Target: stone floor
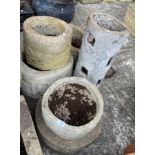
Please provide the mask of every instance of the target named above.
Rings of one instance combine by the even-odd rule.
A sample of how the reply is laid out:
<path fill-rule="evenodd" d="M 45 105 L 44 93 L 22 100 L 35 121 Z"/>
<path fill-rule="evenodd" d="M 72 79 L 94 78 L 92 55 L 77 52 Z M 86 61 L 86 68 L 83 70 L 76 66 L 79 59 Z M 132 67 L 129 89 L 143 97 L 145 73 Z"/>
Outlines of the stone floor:
<path fill-rule="evenodd" d="M 129 144 L 135 142 L 135 65 L 134 56 L 135 58 L 134 37 L 129 35 L 129 41 L 121 50 L 116 56 L 114 61 L 113 66 L 117 73 L 112 77 L 108 79 L 104 79 L 99 89 L 104 99 L 104 107 L 103 124 L 102 133 L 96 141 L 76 154 L 74 155 L 123 155 L 124 148 Z M 98 10 L 112 15 L 123 21 L 125 16 L 127 6 L 128 6 L 129 2 L 125 2 L 107 3 L 103 2 L 99 4 L 82 5 L 79 3 L 77 4 L 75 17 L 73 23 L 79 26 L 84 29 L 86 25 L 87 19 L 90 13 Z M 47 155 L 61 155 L 55 152 L 54 152 L 43 146 L 44 154 Z"/>

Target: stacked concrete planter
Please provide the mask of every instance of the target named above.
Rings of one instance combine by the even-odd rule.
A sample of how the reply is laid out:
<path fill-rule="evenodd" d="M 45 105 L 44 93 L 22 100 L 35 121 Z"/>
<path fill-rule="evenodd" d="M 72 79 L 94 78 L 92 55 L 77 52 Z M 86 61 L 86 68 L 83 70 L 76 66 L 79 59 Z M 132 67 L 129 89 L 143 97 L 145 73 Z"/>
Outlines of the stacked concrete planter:
<path fill-rule="evenodd" d="M 102 80 L 105 76 L 112 63 L 113 59 L 115 55 L 119 50 L 127 39 L 128 33 L 125 26 L 118 20 L 114 17 L 103 13 L 97 12 L 99 13 L 95 13 L 91 14 L 89 19 L 88 24 L 85 30 L 82 42 L 82 46 L 80 52 L 79 58 L 76 67 L 74 74 L 74 76 L 76 76 L 83 77 L 87 79 L 95 85 L 99 86 Z"/>
<path fill-rule="evenodd" d="M 55 18 L 42 16 L 41 17 L 37 16 L 38 17 L 32 17 L 28 19 L 24 22 L 23 33 L 24 47 L 23 51 L 21 55 L 21 90 L 24 95 L 36 99 L 40 98 L 49 86 L 55 81 L 59 79 L 64 77 L 68 77 L 72 75 L 73 59 L 71 55 L 71 48 L 72 30 L 71 26 L 66 23 L 65 22 Z"/>
<path fill-rule="evenodd" d="M 97 88 L 88 81 L 86 79 L 77 77 L 72 77 L 68 78 L 63 78 L 57 81 L 50 86 L 47 90 L 43 96 L 43 97 L 39 102 L 36 109 L 36 121 L 40 136 L 40 137 L 45 144 L 52 149 L 59 152 L 66 153 L 73 153 L 88 145 L 96 139 L 100 133 L 101 132 L 103 108 L 103 101 L 102 97 Z M 95 101 L 96 108 L 95 113 L 90 121 L 85 124 L 78 126 L 80 125 L 71 125 L 65 121 L 62 120 L 55 115 L 55 112 L 52 111 L 50 107 L 52 103 L 49 103 L 52 94 L 53 95 L 57 91 L 61 94 L 60 90 L 64 91 L 67 90 L 69 84 L 76 84 L 81 86 L 79 87 L 85 87 L 89 92 L 92 100 Z M 72 119 L 71 115 L 72 111 L 68 108 L 70 112 L 69 117 Z M 53 105 L 59 106 L 56 101 Z M 73 94 L 72 98 L 76 96 L 76 92 L 74 96 Z M 64 114 L 66 110 L 65 110 L 61 113 Z M 74 103 L 75 103 L 77 98 L 76 97 Z M 70 96 L 70 93 L 66 94 Z M 62 101 L 65 103 L 66 106 L 65 100 Z"/>

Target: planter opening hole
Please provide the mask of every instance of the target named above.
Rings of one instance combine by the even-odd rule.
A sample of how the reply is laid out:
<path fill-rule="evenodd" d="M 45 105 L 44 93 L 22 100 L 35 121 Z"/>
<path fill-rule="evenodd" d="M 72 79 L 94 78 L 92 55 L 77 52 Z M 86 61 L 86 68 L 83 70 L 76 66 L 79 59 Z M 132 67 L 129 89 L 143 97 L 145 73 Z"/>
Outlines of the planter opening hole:
<path fill-rule="evenodd" d="M 57 23 L 51 21 L 51 23 L 48 21 L 36 21 L 38 22 L 34 22 L 32 25 L 32 29 L 38 33 L 45 36 L 57 36 L 61 35 L 64 31 L 65 29 L 61 24 Z"/>
<path fill-rule="evenodd" d="M 69 125 L 75 126 L 79 126 L 84 125 L 91 121 L 95 116 L 96 112 L 96 103 L 93 97 L 88 89 L 84 86 L 79 84 L 74 83 L 71 83 L 64 85 L 59 88 L 53 92 L 50 96 L 48 100 L 49 106 L 50 109 L 55 116 Z"/>
<path fill-rule="evenodd" d="M 81 71 L 87 75 L 88 74 L 88 70 L 84 67 L 82 65 Z"/>
<path fill-rule="evenodd" d="M 101 79 L 100 81 L 99 79 L 96 85 L 99 85 L 101 83 Z"/>
<path fill-rule="evenodd" d="M 97 24 L 102 28 L 104 28 L 111 31 L 124 31 L 126 29 L 124 25 L 113 17 L 113 18 L 106 15 L 103 15 L 97 14 L 93 16 L 94 19 Z"/>
<path fill-rule="evenodd" d="M 87 39 L 88 43 L 90 43 L 93 47 L 95 43 L 95 39 L 91 33 L 89 33 L 89 35 Z"/>

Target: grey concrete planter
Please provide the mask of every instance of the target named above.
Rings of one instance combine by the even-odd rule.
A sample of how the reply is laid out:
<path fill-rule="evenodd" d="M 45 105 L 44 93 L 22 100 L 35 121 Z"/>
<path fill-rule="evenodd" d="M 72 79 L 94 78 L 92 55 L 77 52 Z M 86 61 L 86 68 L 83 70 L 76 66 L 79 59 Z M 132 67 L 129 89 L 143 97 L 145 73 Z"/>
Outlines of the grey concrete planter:
<path fill-rule="evenodd" d="M 101 120 L 103 112 L 103 106 L 104 106 L 102 97 L 96 86 L 92 85 L 89 81 L 83 78 L 75 77 L 71 77 L 67 78 L 63 78 L 57 81 L 50 86 L 47 90 L 43 96 L 43 98 L 41 104 L 41 108 L 43 119 L 46 125 L 50 130 L 52 132 L 56 134 L 57 136 L 67 140 L 77 140 L 83 138 L 95 129 L 97 125 Z M 91 95 L 91 96 L 96 103 L 96 112 L 94 117 L 91 121 L 84 125 L 79 126 L 75 126 L 69 125 L 55 116 L 49 107 L 49 103 L 48 102 L 49 96 L 54 93 L 55 90 L 57 90 L 63 86 L 67 84 L 72 84 L 74 83 L 79 84 L 86 87 L 89 91 Z"/>
<path fill-rule="evenodd" d="M 95 85 L 99 86 L 102 80 L 106 74 L 112 63 L 113 58 L 118 51 L 119 51 L 123 44 L 127 39 L 128 33 L 125 26 L 118 20 L 114 17 L 103 13 L 98 12 L 90 15 L 89 21 L 84 33 L 83 39 L 78 61 L 76 67 L 74 74 L 74 76 L 83 77 L 87 79 Z"/>
<path fill-rule="evenodd" d="M 42 71 L 36 70 L 27 65 L 23 60 L 23 58 L 21 58 L 21 90 L 23 94 L 27 96 L 35 99 L 39 99 L 44 93 L 51 84 L 57 80 L 64 77 L 68 77 L 72 75 L 73 59 L 72 55 L 70 58 L 70 59 L 65 66 L 59 69 L 50 71 Z"/>
<path fill-rule="evenodd" d="M 57 69 L 64 66 L 68 61 L 70 58 L 71 52 L 71 45 L 72 29 L 69 24 L 63 21 L 53 17 L 45 16 L 35 16 L 29 18 L 24 22 L 23 27 L 23 31 L 24 47 L 26 59 L 28 63 L 29 64 L 41 70 L 47 70 L 45 71 Z"/>

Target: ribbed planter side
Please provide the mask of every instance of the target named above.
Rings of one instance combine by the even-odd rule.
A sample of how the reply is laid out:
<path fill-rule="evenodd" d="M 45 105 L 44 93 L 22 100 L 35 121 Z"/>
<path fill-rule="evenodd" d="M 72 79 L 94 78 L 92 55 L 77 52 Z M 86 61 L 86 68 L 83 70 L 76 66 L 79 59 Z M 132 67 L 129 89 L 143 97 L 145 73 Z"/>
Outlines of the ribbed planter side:
<path fill-rule="evenodd" d="M 24 47 L 26 59 L 28 63 L 29 64 L 41 70 L 52 70 L 57 69 L 64 66 L 68 61 L 70 57 L 72 31 L 71 27 L 66 23 L 63 21 L 53 17 L 43 16 L 36 16 L 28 19 L 24 22 L 23 33 L 24 43 Z"/>
<path fill-rule="evenodd" d="M 127 39 L 128 33 L 124 25 L 114 17 L 109 15 L 98 12 L 99 13 L 93 13 L 90 17 L 88 23 L 84 32 L 83 41 L 82 39 L 82 44 L 79 57 L 74 74 L 74 76 L 83 77 L 87 79 L 94 84 L 98 86 L 100 85 L 102 79 L 103 79 L 111 65 L 113 58 L 122 46 L 123 44 Z"/>

